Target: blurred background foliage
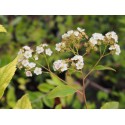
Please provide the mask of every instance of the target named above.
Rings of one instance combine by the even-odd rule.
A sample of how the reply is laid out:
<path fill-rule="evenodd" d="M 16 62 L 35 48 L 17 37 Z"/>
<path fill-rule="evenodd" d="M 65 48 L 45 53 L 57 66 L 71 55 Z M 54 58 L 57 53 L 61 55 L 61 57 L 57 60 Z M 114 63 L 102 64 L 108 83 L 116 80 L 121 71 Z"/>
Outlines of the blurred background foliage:
<path fill-rule="evenodd" d="M 4 66 L 15 58 L 20 48 L 25 45 L 34 46 L 38 45 L 44 42 L 50 44 L 51 48 L 54 49 L 54 45 L 59 42 L 60 42 L 62 33 L 63 35 L 67 30 L 75 29 L 78 27 L 85 28 L 88 35 L 90 38 L 92 33 L 99 32 L 104 34 L 109 31 L 114 31 L 118 34 L 119 38 L 119 43 L 121 47 L 122 52 L 121 52 L 120 56 L 109 56 L 102 60 L 102 64 L 115 68 L 118 72 L 106 71 L 98 71 L 93 73 L 88 79 L 86 83 L 86 92 L 88 107 L 91 108 L 100 108 L 105 102 L 112 101 L 118 101 L 120 104 L 119 108 L 125 108 L 125 48 L 125 16 L 85 16 L 0 16 L 0 22 L 7 30 L 7 34 L 3 33 L 0 34 L 0 67 Z M 63 98 L 50 99 L 48 100 L 45 95 L 49 91 L 54 88 L 56 82 L 60 82 L 56 79 L 52 78 L 46 74 L 41 75 L 43 76 L 35 76 L 31 78 L 26 78 L 23 70 L 19 71 L 17 69 L 16 74 L 5 92 L 3 97 L 0 103 L 0 108 L 12 108 L 15 106 L 15 102 L 25 93 L 28 93 L 30 99 L 32 103 L 33 108 L 68 108 L 66 109 L 72 108 L 76 109 L 83 108 L 83 101 L 80 96 L 76 94 Z M 85 58 L 85 72 L 89 71 L 86 67 L 90 67 L 95 62 L 98 57 L 96 53 L 91 55 L 93 56 Z M 70 80 L 67 82 L 75 82 L 76 84 L 81 82 L 78 74 L 75 73 L 72 80 L 70 77 L 69 79 L 67 74 L 63 73 L 58 75 L 63 79 Z M 58 52 L 55 57 L 51 57 L 49 60 L 52 65 L 53 60 L 61 58 Z M 66 58 L 67 54 L 61 54 L 62 58 Z M 45 64 L 44 63 L 41 59 L 41 63 Z"/>

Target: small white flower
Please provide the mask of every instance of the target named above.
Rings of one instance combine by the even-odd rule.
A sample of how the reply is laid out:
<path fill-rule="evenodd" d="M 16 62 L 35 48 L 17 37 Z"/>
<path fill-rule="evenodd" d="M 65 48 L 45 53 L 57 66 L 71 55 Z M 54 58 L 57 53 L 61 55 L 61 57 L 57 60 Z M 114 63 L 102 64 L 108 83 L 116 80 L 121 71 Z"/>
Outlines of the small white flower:
<path fill-rule="evenodd" d="M 73 30 L 71 30 L 67 32 L 68 36 L 71 36 L 73 34 Z"/>
<path fill-rule="evenodd" d="M 67 65 L 66 62 L 63 60 L 58 60 L 53 63 L 53 67 L 54 71 L 56 71 L 60 70 L 62 72 L 66 71 L 68 67 L 68 63 Z"/>
<path fill-rule="evenodd" d="M 70 36 L 66 33 L 62 35 L 62 39 L 64 39 Z"/>
<path fill-rule="evenodd" d="M 117 34 L 113 31 L 106 33 L 106 37 L 109 39 L 111 39 L 111 38 L 115 40 L 116 43 L 118 43 L 118 38 Z"/>
<path fill-rule="evenodd" d="M 26 67 L 29 65 L 29 61 L 27 60 L 23 60 L 22 63 L 23 66 Z"/>
<path fill-rule="evenodd" d="M 57 43 L 59 44 L 56 44 L 56 48 L 54 48 L 58 51 L 61 51 L 61 43 Z"/>
<path fill-rule="evenodd" d="M 111 45 L 109 48 L 109 50 L 115 50 L 115 54 L 118 55 L 121 53 L 120 46 L 117 44 L 113 44 L 115 45 Z"/>
<path fill-rule="evenodd" d="M 94 47 L 97 43 L 97 40 L 92 37 L 91 37 L 89 41 Z"/>
<path fill-rule="evenodd" d="M 79 32 L 78 31 L 74 31 L 74 35 L 77 37 L 79 34 Z"/>
<path fill-rule="evenodd" d="M 61 68 L 61 72 L 63 72 L 67 70 L 68 68 L 67 69 L 68 65 L 65 63 L 64 63 Z"/>
<path fill-rule="evenodd" d="M 92 35 L 95 40 L 104 40 L 104 36 L 100 33 L 95 33 Z"/>
<path fill-rule="evenodd" d="M 39 59 L 37 55 L 35 55 L 34 58 L 36 60 L 38 60 Z"/>
<path fill-rule="evenodd" d="M 54 48 L 58 51 L 61 51 L 62 48 L 65 48 L 65 43 L 58 43 L 57 45 L 56 43 L 56 48 Z"/>
<path fill-rule="evenodd" d="M 35 74 L 38 75 L 42 74 L 42 69 L 37 67 L 36 67 L 34 71 Z"/>
<path fill-rule="evenodd" d="M 84 61 L 82 56 L 80 55 L 76 55 L 72 58 L 71 59 L 73 62 L 74 60 L 76 64 L 74 65 L 76 65 L 76 69 L 78 69 L 78 70 L 83 68 L 84 64 Z"/>
<path fill-rule="evenodd" d="M 76 64 L 76 69 L 80 70 L 81 69 L 83 68 L 84 64 L 83 62 L 78 61 Z"/>
<path fill-rule="evenodd" d="M 62 66 L 62 60 L 58 60 L 54 62 L 53 65 L 54 71 L 55 71 L 59 70 Z"/>
<path fill-rule="evenodd" d="M 47 47 L 49 45 L 45 43 L 41 45 L 44 47 Z"/>
<path fill-rule="evenodd" d="M 44 48 L 39 46 L 36 47 L 36 52 L 39 54 L 43 52 L 44 52 Z"/>
<path fill-rule="evenodd" d="M 83 57 L 80 55 L 76 55 L 72 58 L 70 59 L 72 60 L 75 61 L 73 60 L 77 61 L 77 60 L 81 62 L 83 62 Z"/>
<path fill-rule="evenodd" d="M 28 50 L 30 50 L 30 47 L 28 46 L 24 46 L 23 49 Z"/>
<path fill-rule="evenodd" d="M 115 54 L 118 55 L 121 53 L 121 50 L 119 45 L 117 44 L 115 44 L 116 50 Z"/>
<path fill-rule="evenodd" d="M 45 50 L 45 53 L 50 56 L 51 56 L 53 52 L 52 52 L 50 48 L 49 48 Z"/>
<path fill-rule="evenodd" d="M 32 77 L 32 75 L 31 71 L 26 71 L 26 76 L 28 77 Z"/>
<path fill-rule="evenodd" d="M 24 55 L 27 59 L 31 57 L 32 57 L 32 51 L 25 51 Z"/>
<path fill-rule="evenodd" d="M 28 66 L 31 68 L 33 68 L 37 65 L 35 63 L 31 62 L 30 62 Z"/>
<path fill-rule="evenodd" d="M 82 33 L 83 31 L 84 33 L 85 29 L 80 29 L 82 28 L 77 27 L 77 30 Z"/>

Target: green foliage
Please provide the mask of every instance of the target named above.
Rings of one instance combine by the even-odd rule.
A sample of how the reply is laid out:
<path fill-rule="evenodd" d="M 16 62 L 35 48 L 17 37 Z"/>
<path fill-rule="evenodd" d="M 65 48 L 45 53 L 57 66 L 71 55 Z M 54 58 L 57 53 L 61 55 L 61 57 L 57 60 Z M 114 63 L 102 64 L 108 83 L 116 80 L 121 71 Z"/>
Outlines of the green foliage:
<path fill-rule="evenodd" d="M 104 100 L 108 99 L 108 94 L 104 92 L 100 91 L 99 91 L 97 95 L 98 100 L 100 100 L 104 99 Z"/>
<path fill-rule="evenodd" d="M 13 108 L 14 107 L 16 103 L 15 90 L 13 86 L 10 86 L 8 91 L 7 94 L 7 103 L 10 108 Z"/>
<path fill-rule="evenodd" d="M 18 100 L 14 108 L 15 109 L 32 109 L 31 103 L 29 99 L 27 94 L 25 94 L 22 98 Z"/>
<path fill-rule="evenodd" d="M 55 86 L 45 83 L 43 83 L 39 85 L 38 88 L 41 92 L 45 92 L 46 93 L 53 89 L 54 87 Z"/>
<path fill-rule="evenodd" d="M 119 103 L 114 101 L 115 102 L 108 102 L 104 104 L 101 108 L 102 109 L 118 109 L 119 107 Z"/>
<path fill-rule="evenodd" d="M 43 108 L 43 103 L 42 99 L 45 95 L 40 92 L 34 92 L 28 91 L 29 98 L 31 102 L 33 108 L 35 109 L 39 109 Z"/>
<path fill-rule="evenodd" d="M 0 32 L 5 32 L 6 33 L 7 32 L 5 28 L 1 25 L 0 26 Z"/>
<path fill-rule="evenodd" d="M 64 97 L 75 93 L 77 90 L 76 90 L 71 87 L 67 85 L 60 85 L 58 86 L 49 93 L 47 97 L 50 98 L 60 97 Z"/>
<path fill-rule="evenodd" d="M 56 85 L 63 85 L 64 83 L 56 76 L 52 73 L 50 74 L 52 78 L 52 79 Z"/>
<path fill-rule="evenodd" d="M 54 108 L 57 109 L 61 109 L 63 107 L 61 106 L 63 105 L 59 104 Z"/>
<path fill-rule="evenodd" d="M 94 67 L 94 70 L 109 70 L 116 71 L 116 70 L 110 67 L 105 66 L 101 65 L 98 65 Z"/>
<path fill-rule="evenodd" d="M 18 58 L 19 57 L 15 58 L 12 62 L 5 66 L 1 68 L 0 69 L 0 99 L 4 93 L 4 92 L 6 88 L 10 82 L 10 81 L 14 75 L 16 70 L 16 66 Z"/>

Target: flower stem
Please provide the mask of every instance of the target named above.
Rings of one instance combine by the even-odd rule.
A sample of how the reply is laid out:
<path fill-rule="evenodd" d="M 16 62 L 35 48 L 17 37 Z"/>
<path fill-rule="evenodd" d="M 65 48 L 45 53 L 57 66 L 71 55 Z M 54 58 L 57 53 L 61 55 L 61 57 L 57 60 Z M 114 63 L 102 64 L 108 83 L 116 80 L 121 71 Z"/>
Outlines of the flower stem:
<path fill-rule="evenodd" d="M 86 109 L 88 109 L 86 98 L 85 89 L 85 85 L 83 73 L 81 70 L 82 76 L 82 81 L 83 79 L 82 83 L 83 87 L 82 85 L 83 89 L 83 97 Z"/>
<path fill-rule="evenodd" d="M 87 74 L 84 78 L 84 80 L 92 73 L 94 69 L 98 64 L 103 57 L 103 55 L 101 56 L 100 57 L 96 63 L 93 67 Z"/>

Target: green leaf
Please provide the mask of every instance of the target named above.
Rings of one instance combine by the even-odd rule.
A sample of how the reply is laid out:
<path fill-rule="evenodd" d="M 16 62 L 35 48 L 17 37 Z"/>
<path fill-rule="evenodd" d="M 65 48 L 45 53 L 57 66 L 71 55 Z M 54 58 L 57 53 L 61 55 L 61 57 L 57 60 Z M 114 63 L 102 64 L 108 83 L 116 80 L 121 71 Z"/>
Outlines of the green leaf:
<path fill-rule="evenodd" d="M 119 105 L 119 102 L 111 101 L 113 102 L 108 102 L 104 104 L 101 108 L 102 109 L 118 109 Z"/>
<path fill-rule="evenodd" d="M 64 84 L 57 76 L 52 73 L 50 74 L 52 79 L 55 83 L 55 85 L 64 85 Z"/>
<path fill-rule="evenodd" d="M 50 98 L 63 97 L 74 94 L 77 90 L 74 89 L 67 85 L 60 85 L 58 86 L 49 93 L 47 97 Z"/>
<path fill-rule="evenodd" d="M 55 107 L 54 106 L 54 99 L 49 99 L 45 97 L 44 96 L 43 101 L 45 104 L 47 106 L 51 108 Z"/>
<path fill-rule="evenodd" d="M 56 105 L 55 109 L 62 109 L 62 104 L 57 104 L 59 105 Z"/>
<path fill-rule="evenodd" d="M 18 58 L 19 57 L 15 58 L 12 62 L 5 66 L 1 68 L 0 69 L 0 99 L 2 97 L 4 92 L 10 81 L 14 75 L 16 70 L 16 66 Z"/>
<path fill-rule="evenodd" d="M 46 83 L 43 83 L 39 85 L 38 88 L 41 92 L 45 92 L 45 93 L 50 91 L 50 90 L 54 88 L 54 86 Z"/>
<path fill-rule="evenodd" d="M 32 106 L 32 108 L 36 109 L 40 109 L 43 108 L 43 103 L 42 99 L 45 95 L 42 93 L 37 91 L 33 92 L 32 91 L 28 91 L 29 98 L 31 102 Z"/>
<path fill-rule="evenodd" d="M 1 25 L 0 26 L 0 32 L 5 32 L 6 33 L 7 32 L 5 28 Z"/>
<path fill-rule="evenodd" d="M 25 94 L 22 98 L 18 100 L 15 107 L 13 108 L 16 109 L 32 109 L 31 103 L 29 99 L 27 94 Z"/>
<path fill-rule="evenodd" d="M 116 71 L 116 70 L 110 67 L 105 66 L 101 65 L 96 65 L 98 66 L 94 67 L 94 70 L 109 70 Z"/>
<path fill-rule="evenodd" d="M 104 100 L 108 99 L 108 94 L 102 91 L 99 91 L 97 94 L 98 101 L 99 100 L 106 99 Z"/>
<path fill-rule="evenodd" d="M 12 108 L 15 106 L 16 102 L 15 91 L 14 87 L 11 86 L 8 91 L 7 94 L 7 103 L 11 109 Z"/>

